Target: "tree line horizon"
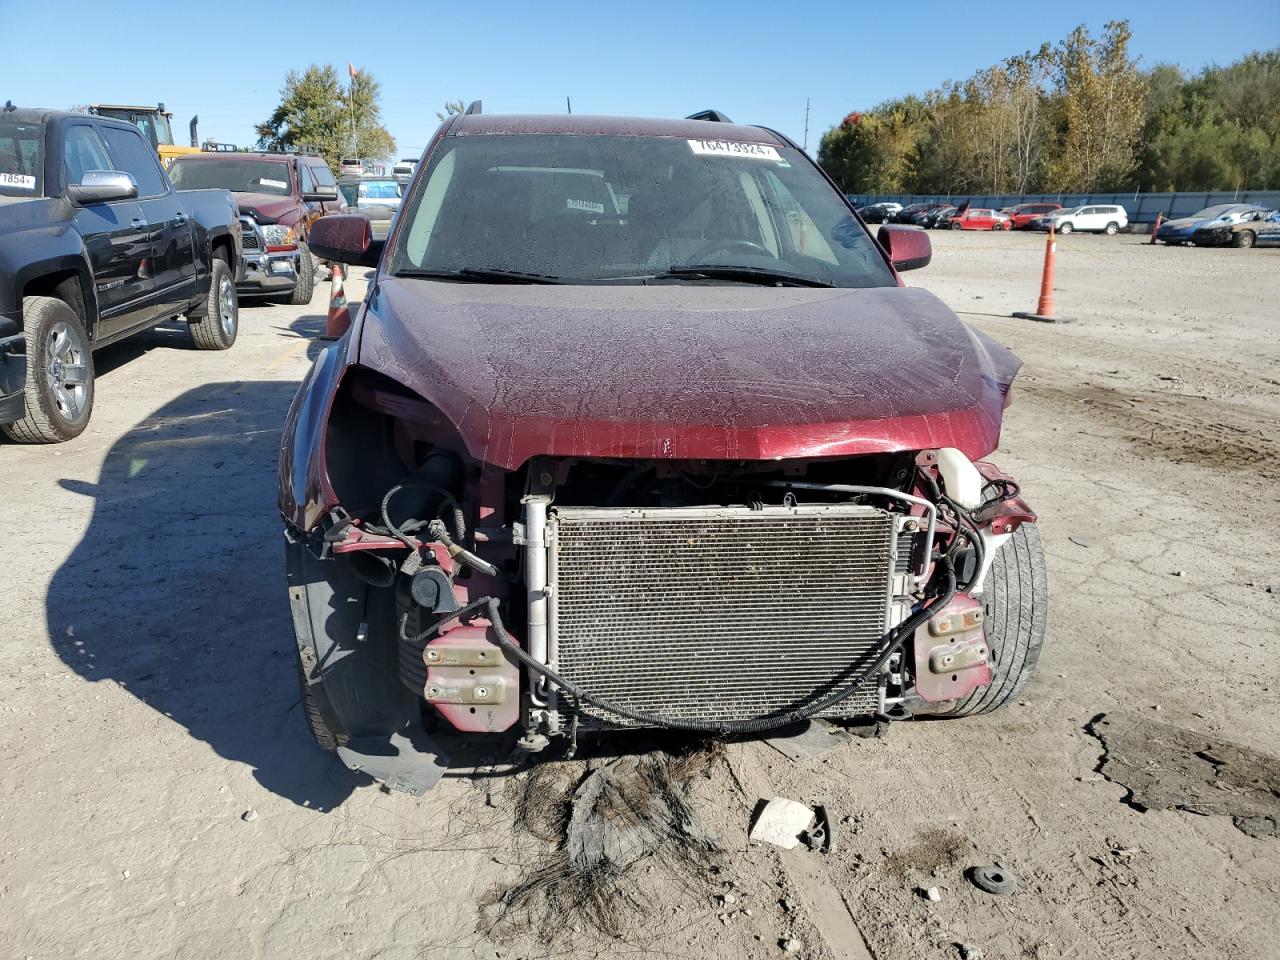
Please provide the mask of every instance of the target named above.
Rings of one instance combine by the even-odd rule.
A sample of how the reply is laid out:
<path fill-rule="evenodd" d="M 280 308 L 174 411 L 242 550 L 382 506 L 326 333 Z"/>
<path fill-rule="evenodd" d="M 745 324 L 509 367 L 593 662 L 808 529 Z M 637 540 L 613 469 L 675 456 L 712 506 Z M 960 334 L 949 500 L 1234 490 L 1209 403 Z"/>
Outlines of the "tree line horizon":
<path fill-rule="evenodd" d="M 1192 74 L 1165 62 L 1144 70 L 1130 53 L 1132 34 L 1126 20 L 1108 22 L 1096 39 L 1083 24 L 1058 43 L 1020 54 L 924 93 L 888 100 L 863 111 L 854 110 L 821 137 L 817 161 L 846 193 L 932 195 L 1211 191 L 1280 188 L 1280 49 L 1249 53 L 1227 66 L 1212 65 Z"/>

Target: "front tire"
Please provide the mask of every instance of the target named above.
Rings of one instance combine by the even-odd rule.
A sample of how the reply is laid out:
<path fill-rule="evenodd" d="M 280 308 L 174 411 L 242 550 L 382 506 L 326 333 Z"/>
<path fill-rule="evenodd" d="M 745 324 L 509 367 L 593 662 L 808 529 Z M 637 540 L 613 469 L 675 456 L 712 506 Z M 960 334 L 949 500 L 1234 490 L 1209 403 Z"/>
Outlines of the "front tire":
<path fill-rule="evenodd" d="M 201 350 L 226 350 L 234 344 L 238 335 L 238 300 L 230 267 L 220 258 L 214 258 L 211 265 L 210 289 L 197 317 L 189 317 L 189 327 L 195 346 Z"/>
<path fill-rule="evenodd" d="M 297 659 L 297 673 L 300 690 L 300 697 L 309 729 L 317 745 L 322 749 L 329 752 L 336 752 L 339 747 L 345 746 L 348 740 L 347 736 L 337 731 L 325 718 L 325 710 L 320 704 L 315 687 L 308 683 L 305 670 L 300 653 Z"/>
<path fill-rule="evenodd" d="M 958 223 L 952 223 L 950 227 L 953 230 L 962 230 L 963 226 Z"/>
<path fill-rule="evenodd" d="M 1109 236 L 1113 236 L 1117 234 L 1119 229 L 1118 224 L 1112 222 L 1107 224 L 1104 229 L 1104 233 Z"/>
<path fill-rule="evenodd" d="M 981 596 L 986 620 L 986 637 L 991 657 L 992 682 L 933 712 L 940 716 L 959 717 L 991 712 L 1016 699 L 1035 673 L 1045 634 L 1048 606 L 1047 569 L 1040 536 L 1035 524 L 1023 524 L 996 553 Z"/>
<path fill-rule="evenodd" d="M 32 296 L 23 299 L 23 312 L 28 364 L 25 391 L 25 412 L 21 419 L 0 428 L 11 439 L 24 443 L 56 443 L 71 440 L 83 432 L 90 420 L 94 396 L 94 370 L 89 338 L 81 319 L 66 302 L 52 297 Z"/>
<path fill-rule="evenodd" d="M 1256 238 L 1252 231 L 1242 231 L 1234 234 L 1230 246 L 1241 249 L 1253 248 Z"/>
<path fill-rule="evenodd" d="M 308 305 L 313 297 L 315 281 L 315 263 L 307 245 L 303 242 L 299 242 L 298 246 L 299 254 L 298 278 L 289 300 L 290 305 Z"/>
<path fill-rule="evenodd" d="M 1072 233 L 1074 229 L 1070 222 L 1063 222 L 1058 229 L 1058 233 L 1065 235 Z"/>

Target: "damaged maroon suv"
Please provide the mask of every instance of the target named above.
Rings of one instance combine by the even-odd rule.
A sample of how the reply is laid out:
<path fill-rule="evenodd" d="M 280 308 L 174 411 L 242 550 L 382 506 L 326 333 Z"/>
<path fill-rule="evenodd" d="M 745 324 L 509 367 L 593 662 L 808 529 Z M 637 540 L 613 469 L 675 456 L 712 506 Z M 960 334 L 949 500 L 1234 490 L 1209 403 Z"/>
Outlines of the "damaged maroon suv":
<path fill-rule="evenodd" d="M 412 793 L 428 789 L 448 763 L 431 728 L 477 733 L 517 730 L 528 751 L 592 728 L 659 727 L 726 735 L 763 732 L 811 718 L 962 716 L 991 710 L 1016 697 L 1035 669 L 1046 621 L 1046 575 L 1033 513 L 1011 478 L 983 459 L 994 450 L 1019 360 L 923 290 L 904 288 L 896 272 L 928 264 L 930 240 L 918 227 L 883 226 L 874 239 L 838 190 L 792 141 L 767 129 L 708 120 L 493 116 L 452 116 L 428 146 L 390 237 L 375 242 L 363 217 L 326 216 L 311 229 L 317 257 L 377 268 L 349 332 L 320 355 L 293 403 L 283 437 L 280 498 L 304 703 L 317 740 L 354 767 Z"/>

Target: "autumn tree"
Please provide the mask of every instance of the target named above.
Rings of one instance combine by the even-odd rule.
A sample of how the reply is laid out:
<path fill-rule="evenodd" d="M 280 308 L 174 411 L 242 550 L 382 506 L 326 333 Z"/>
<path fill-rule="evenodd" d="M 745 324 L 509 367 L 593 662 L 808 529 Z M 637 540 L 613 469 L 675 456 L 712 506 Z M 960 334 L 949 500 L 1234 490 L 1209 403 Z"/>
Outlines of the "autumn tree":
<path fill-rule="evenodd" d="M 334 168 L 342 157 L 353 155 L 369 159 L 383 159 L 395 154 L 395 141 L 381 122 L 380 83 L 366 70 L 352 70 L 349 82 L 344 88 L 336 70 L 330 65 L 311 65 L 302 73 L 290 71 L 281 90 L 281 99 L 270 118 L 256 126 L 259 149 L 281 149 L 314 146 Z"/>
<path fill-rule="evenodd" d="M 1084 25 L 1076 28 L 1053 53 L 1060 137 L 1050 179 L 1057 189 L 1089 192 L 1122 186 L 1137 166 L 1137 154 L 1145 116 L 1146 83 L 1128 51 L 1131 35 L 1127 21 L 1112 21 L 1105 25 L 1101 38 L 1093 39 Z"/>

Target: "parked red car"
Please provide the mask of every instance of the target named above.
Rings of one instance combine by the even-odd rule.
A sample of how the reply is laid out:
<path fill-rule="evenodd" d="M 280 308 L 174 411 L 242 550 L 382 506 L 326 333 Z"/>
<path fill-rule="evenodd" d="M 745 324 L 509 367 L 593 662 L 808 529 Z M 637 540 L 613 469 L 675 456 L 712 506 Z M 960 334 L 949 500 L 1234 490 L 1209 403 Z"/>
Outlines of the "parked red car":
<path fill-rule="evenodd" d="M 1062 204 L 1051 202 L 1031 202 L 1017 205 L 1002 211 L 1010 217 L 1012 229 L 1025 229 L 1035 220 L 1062 208 Z"/>
<path fill-rule="evenodd" d="M 1008 215 L 992 209 L 980 208 L 969 208 L 963 214 L 950 218 L 951 230 L 1007 230 L 1011 228 L 1011 219 Z"/>
<path fill-rule="evenodd" d="M 874 236 L 797 144 L 767 129 L 714 120 L 482 115 L 451 116 L 428 146 L 387 240 L 374 240 L 368 218 L 338 214 L 316 221 L 310 239 L 318 257 L 376 268 L 348 333 L 320 354 L 297 394 L 283 431 L 279 497 L 303 704 L 317 742 L 387 785 L 420 793 L 437 781 L 462 735 L 523 728 L 518 745 L 531 752 L 600 728 L 659 727 L 722 735 L 765 732 L 811 717 L 974 715 L 1016 700 L 1034 669 L 1045 631 L 1045 566 L 1032 512 L 1013 481 L 985 459 L 995 451 L 1018 359 L 927 291 L 903 286 L 897 273 L 929 262 L 930 236 L 920 228 L 883 225 Z"/>

